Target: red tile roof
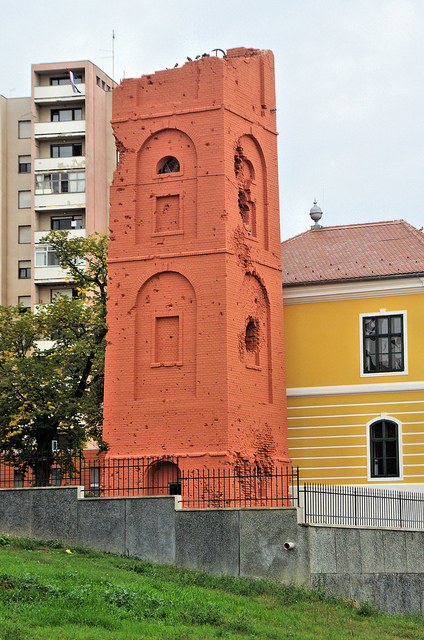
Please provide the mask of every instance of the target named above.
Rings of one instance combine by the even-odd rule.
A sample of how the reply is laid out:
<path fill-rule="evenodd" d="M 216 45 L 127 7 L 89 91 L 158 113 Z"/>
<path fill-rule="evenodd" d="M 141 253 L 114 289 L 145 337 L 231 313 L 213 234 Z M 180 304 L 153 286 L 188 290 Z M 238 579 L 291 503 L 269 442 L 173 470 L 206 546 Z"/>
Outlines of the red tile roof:
<path fill-rule="evenodd" d="M 385 222 L 369 223 L 330 227 L 323 227 L 317 230 L 310 230 L 283 242 L 282 247 L 283 285 L 310 284 L 345 280 L 368 279 L 404 275 L 424 274 L 424 234 L 403 220 Z"/>

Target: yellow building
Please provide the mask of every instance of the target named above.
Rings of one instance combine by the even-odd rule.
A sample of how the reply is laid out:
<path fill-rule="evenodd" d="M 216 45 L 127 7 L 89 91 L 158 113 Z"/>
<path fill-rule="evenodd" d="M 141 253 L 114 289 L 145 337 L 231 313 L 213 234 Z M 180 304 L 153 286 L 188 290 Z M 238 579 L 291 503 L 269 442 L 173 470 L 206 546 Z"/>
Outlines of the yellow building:
<path fill-rule="evenodd" d="M 423 489 L 424 478 L 424 234 L 404 221 L 395 221 L 322 228 L 317 223 L 308 231 L 282 243 L 283 280 L 288 407 L 289 445 L 293 464 L 300 467 L 302 481 L 341 485 L 366 484 L 388 488 Z M 313 207 L 312 212 L 320 211 L 319 207 Z"/>

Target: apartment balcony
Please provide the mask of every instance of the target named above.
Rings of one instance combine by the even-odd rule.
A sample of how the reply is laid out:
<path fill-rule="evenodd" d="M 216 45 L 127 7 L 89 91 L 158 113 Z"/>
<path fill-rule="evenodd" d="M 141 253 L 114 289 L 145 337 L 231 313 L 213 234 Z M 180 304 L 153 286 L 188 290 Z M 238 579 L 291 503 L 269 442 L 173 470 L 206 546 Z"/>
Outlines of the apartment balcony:
<path fill-rule="evenodd" d="M 49 122 L 36 122 L 34 125 L 34 134 L 36 139 L 51 138 L 59 137 L 62 138 L 85 135 L 86 128 L 86 124 L 85 120 L 69 120 L 71 121 Z"/>
<path fill-rule="evenodd" d="M 39 211 L 44 210 L 55 210 L 66 209 L 81 208 L 85 207 L 86 201 L 86 196 L 85 192 L 79 192 L 75 193 L 55 193 L 39 195 L 34 195 L 34 208 Z"/>
<path fill-rule="evenodd" d="M 33 271 L 34 273 L 34 284 L 40 284 L 64 283 L 68 282 L 69 278 L 68 272 L 55 265 L 56 266 L 50 266 L 34 267 Z"/>
<path fill-rule="evenodd" d="M 75 169 L 85 169 L 86 165 L 86 161 L 85 156 L 72 156 L 74 157 L 54 158 L 45 158 L 35 159 L 34 164 L 34 171 L 47 172 Z"/>
<path fill-rule="evenodd" d="M 34 101 L 37 103 L 45 103 L 66 102 L 73 101 L 85 98 L 85 84 L 76 84 L 81 93 L 74 93 L 71 84 L 66 85 L 46 86 L 38 86 L 34 87 Z"/>
<path fill-rule="evenodd" d="M 68 229 L 68 238 L 72 239 L 73 238 L 80 238 L 78 237 L 86 238 L 86 229 Z M 42 231 L 34 231 L 34 244 L 40 244 L 42 238 L 46 236 L 50 231 L 50 229 Z M 47 267 L 39 267 L 43 269 Z"/>
<path fill-rule="evenodd" d="M 40 341 L 35 341 L 35 345 L 37 346 L 40 351 L 44 351 L 49 350 L 53 348 L 55 344 L 55 341 L 51 340 L 38 340 Z"/>

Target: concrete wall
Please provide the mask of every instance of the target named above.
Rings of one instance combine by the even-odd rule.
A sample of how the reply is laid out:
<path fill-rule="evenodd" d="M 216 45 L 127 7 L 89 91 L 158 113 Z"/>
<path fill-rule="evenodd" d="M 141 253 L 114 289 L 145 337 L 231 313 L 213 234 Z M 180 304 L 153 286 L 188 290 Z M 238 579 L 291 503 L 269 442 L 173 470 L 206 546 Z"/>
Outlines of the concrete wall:
<path fill-rule="evenodd" d="M 424 614 L 424 531 L 408 531 L 298 524 L 296 508 L 197 510 L 179 510 L 177 497 L 169 496 L 84 499 L 82 487 L 0 489 L 0 531 L 13 535 L 60 539 L 66 544 L 83 546 L 99 550 L 138 556 L 148 561 L 207 571 L 211 573 L 272 579 L 284 583 L 320 585 L 327 591 L 364 601 L 373 602 L 378 608 L 391 613 L 416 612 Z M 294 549 L 287 551 L 284 547 L 285 542 L 294 542 Z"/>

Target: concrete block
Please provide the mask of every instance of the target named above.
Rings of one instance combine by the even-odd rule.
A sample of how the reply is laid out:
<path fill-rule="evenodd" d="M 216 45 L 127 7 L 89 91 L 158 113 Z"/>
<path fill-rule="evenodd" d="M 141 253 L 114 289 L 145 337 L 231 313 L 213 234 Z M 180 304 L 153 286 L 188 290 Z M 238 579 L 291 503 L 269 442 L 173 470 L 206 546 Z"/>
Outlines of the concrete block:
<path fill-rule="evenodd" d="M 420 614 L 421 612 L 423 591 L 424 587 L 424 576 L 415 574 L 399 574 L 398 584 L 400 603 L 400 612 L 403 613 Z"/>
<path fill-rule="evenodd" d="M 402 613 L 401 607 L 402 599 L 399 590 L 399 575 L 395 574 L 380 574 L 375 576 L 375 604 L 380 611 L 391 614 Z"/>
<path fill-rule="evenodd" d="M 405 536 L 405 532 L 400 531 L 382 530 L 382 543 L 384 554 L 384 571 L 387 573 L 402 573 L 405 569 L 407 565 L 407 560 Z"/>
<path fill-rule="evenodd" d="M 214 574 L 239 575 L 239 514 L 237 510 L 202 510 L 196 511 L 182 510 L 176 512 L 176 564 L 182 567 L 207 571 Z"/>
<path fill-rule="evenodd" d="M 31 492 L 27 489 L 0 489 L 0 532 L 16 536 L 30 536 L 31 532 L 30 520 L 31 508 Z"/>
<path fill-rule="evenodd" d="M 336 559 L 337 574 L 342 574 L 349 573 L 358 574 L 362 572 L 361 559 L 360 531 L 358 529 L 344 528 L 336 528 L 335 533 Z"/>
<path fill-rule="evenodd" d="M 404 571 L 411 573 L 417 573 L 424 570 L 424 531 L 413 532 L 407 531 L 404 534 L 405 538 L 406 552 L 407 558 L 406 567 L 404 567 Z"/>
<path fill-rule="evenodd" d="M 327 594 L 332 594 L 337 596 L 344 597 L 347 599 L 351 597 L 351 591 L 350 576 L 346 574 L 341 575 L 320 573 L 318 574 L 311 574 L 311 584 L 313 588 L 322 590 Z"/>
<path fill-rule="evenodd" d="M 332 527 L 309 525 L 309 532 L 310 558 L 310 566 L 311 574 L 317 574 L 321 573 L 325 574 L 337 572 L 335 535 L 336 529 Z"/>
<path fill-rule="evenodd" d="M 385 571 L 383 541 L 383 533 L 381 530 L 373 529 L 362 529 L 360 532 L 360 551 L 361 557 L 362 573 L 367 574 L 371 574 Z"/>
<path fill-rule="evenodd" d="M 79 501 L 78 506 L 78 544 L 95 550 L 122 554 L 126 552 L 125 517 L 126 498 L 97 498 L 95 499 L 87 499 Z"/>
<path fill-rule="evenodd" d="M 127 498 L 126 505 L 126 549 L 129 555 L 134 555 L 155 563 L 168 564 L 175 563 L 176 548 L 175 543 L 175 512 L 176 498 L 172 496 L 160 496 L 156 497 Z"/>
<path fill-rule="evenodd" d="M 299 583 L 309 583 L 309 557 L 307 527 L 297 524 L 297 518 L 296 509 L 290 508 L 280 509 L 246 509 L 240 511 L 240 575 L 274 579 L 287 584 L 292 582 Z M 289 550 L 284 549 L 285 542 L 294 543 L 294 548 Z"/>
<path fill-rule="evenodd" d="M 79 487 L 49 487 L 47 488 L 35 488 L 27 490 L 31 493 L 31 536 L 38 538 L 49 539 L 56 538 L 70 544 L 77 544 L 77 524 L 78 522 L 77 513 L 79 498 L 82 494 L 83 488 Z"/>
<path fill-rule="evenodd" d="M 360 604 L 361 603 L 367 602 L 375 604 L 375 576 L 372 574 L 352 574 L 350 577 L 350 596 Z"/>

